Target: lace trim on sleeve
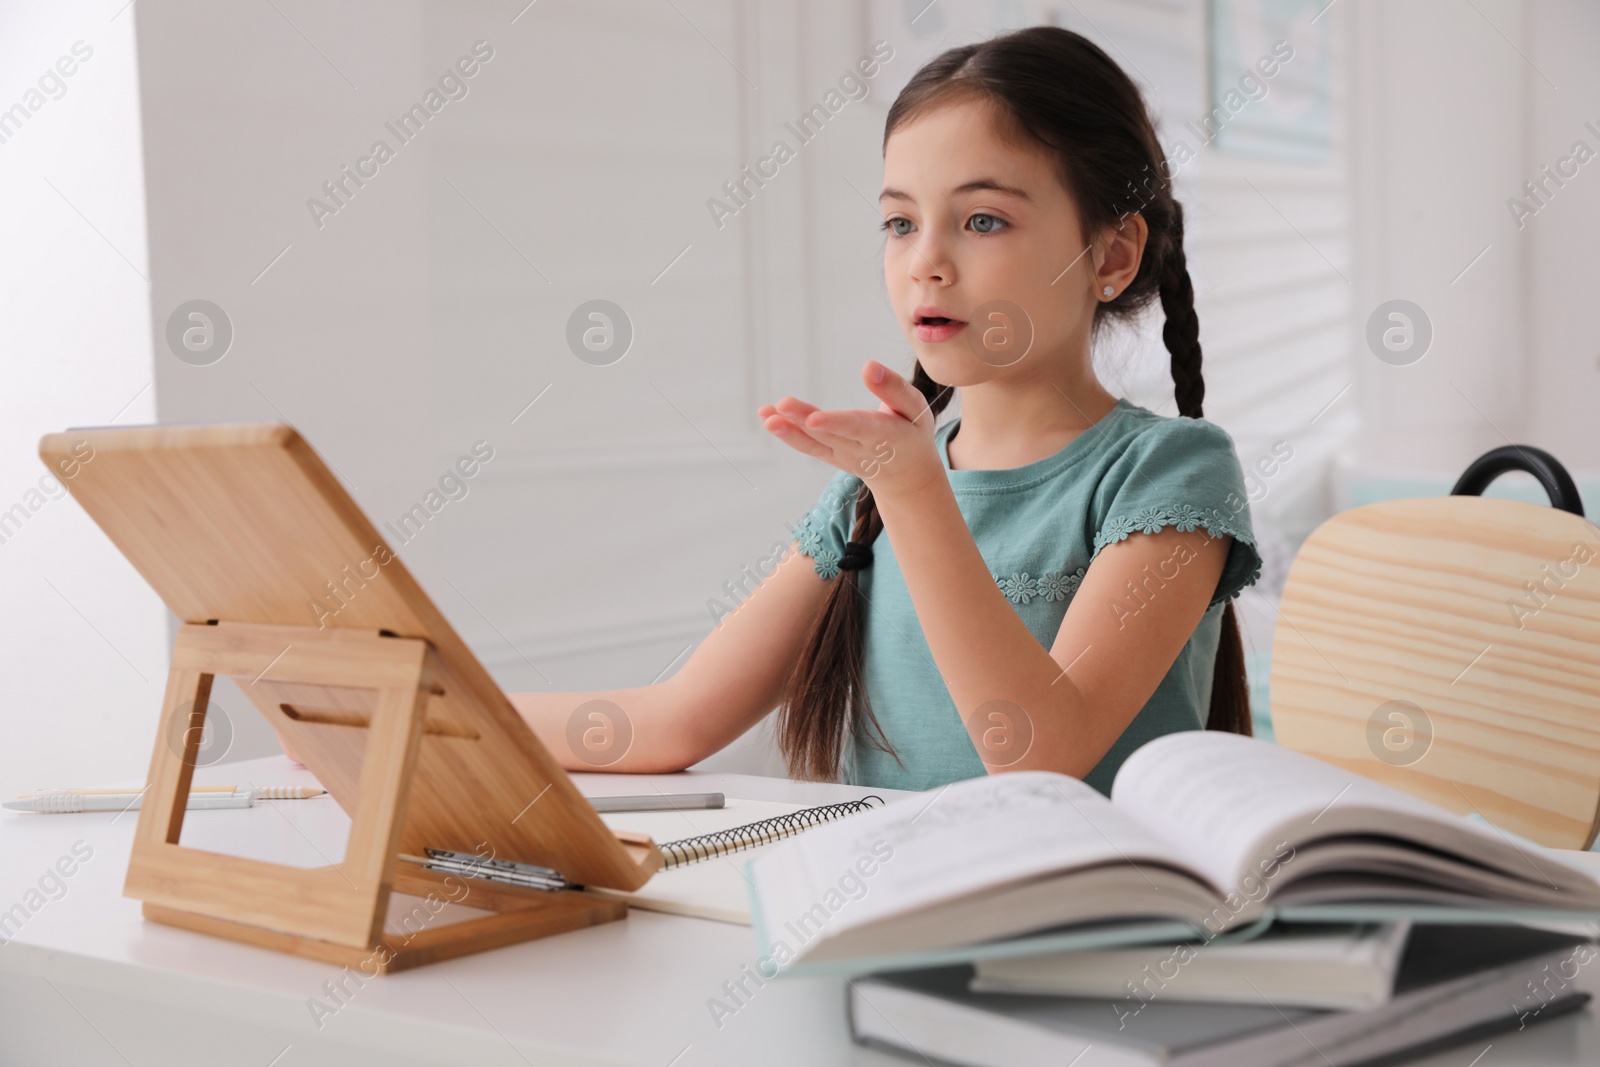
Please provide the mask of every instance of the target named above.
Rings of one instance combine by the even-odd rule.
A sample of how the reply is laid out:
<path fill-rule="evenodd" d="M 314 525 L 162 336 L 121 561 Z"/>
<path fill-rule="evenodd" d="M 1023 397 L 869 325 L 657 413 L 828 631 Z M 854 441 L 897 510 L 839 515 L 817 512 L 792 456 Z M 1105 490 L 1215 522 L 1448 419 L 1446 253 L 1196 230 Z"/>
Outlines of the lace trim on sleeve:
<path fill-rule="evenodd" d="M 814 559 L 816 573 L 827 580 L 837 577 L 840 572 L 839 564 L 841 556 L 824 547 L 822 533 L 815 527 L 814 514 L 808 513 L 794 530 L 794 534 L 800 553 Z"/>
<path fill-rule="evenodd" d="M 1229 536 L 1255 549 L 1254 535 L 1248 527 L 1235 521 L 1233 516 L 1217 508 L 1199 508 L 1186 504 L 1167 507 L 1147 507 L 1133 516 L 1120 515 L 1111 517 L 1094 539 L 1092 561 L 1106 545 L 1123 541 L 1134 533 L 1155 534 L 1169 525 L 1182 532 L 1191 532 L 1202 526 L 1211 539 Z M 1252 551 L 1257 561 L 1239 589 L 1229 594 L 1227 600 L 1237 598 L 1245 588 L 1256 583 L 1261 575 L 1260 552 Z"/>

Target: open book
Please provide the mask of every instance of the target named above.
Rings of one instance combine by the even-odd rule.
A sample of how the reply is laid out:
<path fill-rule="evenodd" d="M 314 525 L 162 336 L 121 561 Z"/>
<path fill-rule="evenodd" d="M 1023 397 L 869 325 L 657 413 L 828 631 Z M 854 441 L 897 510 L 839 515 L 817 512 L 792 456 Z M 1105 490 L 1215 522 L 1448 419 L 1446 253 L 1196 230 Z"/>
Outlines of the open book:
<path fill-rule="evenodd" d="M 1164 736 L 1141 747 L 1120 768 L 1110 800 L 1075 778 L 1050 772 L 1011 772 L 965 780 L 818 828 L 749 860 L 754 924 L 762 951 L 780 969 L 839 961 L 867 962 L 877 969 L 984 955 L 949 951 L 1066 929 L 1068 937 L 1034 939 L 1008 954 L 1166 938 L 1174 928 L 1209 938 L 1270 915 L 1301 921 L 1497 921 L 1600 918 L 1600 880 L 1572 859 L 1311 757 L 1256 739 L 1218 732 L 1194 731 Z"/>

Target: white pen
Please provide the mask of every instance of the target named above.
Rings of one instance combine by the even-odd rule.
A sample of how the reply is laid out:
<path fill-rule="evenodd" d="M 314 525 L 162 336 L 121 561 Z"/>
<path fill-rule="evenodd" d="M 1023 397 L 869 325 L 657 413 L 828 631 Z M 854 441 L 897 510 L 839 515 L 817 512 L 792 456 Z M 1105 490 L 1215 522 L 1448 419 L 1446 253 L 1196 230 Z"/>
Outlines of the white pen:
<path fill-rule="evenodd" d="M 63 791 L 47 791 L 28 797 L 4 802 L 2 806 L 6 809 L 40 813 L 65 813 L 138 810 L 143 793 L 74 793 Z M 252 790 L 242 789 L 229 793 L 211 792 L 189 794 L 185 810 L 235 808 L 253 807 L 256 797 Z"/>
<path fill-rule="evenodd" d="M 689 793 L 667 794 L 658 793 L 645 795 L 611 796 L 598 796 L 588 798 L 597 812 L 606 813 L 669 810 L 711 809 L 724 807 L 725 798 L 723 793 Z"/>
<path fill-rule="evenodd" d="M 195 785 L 191 785 L 190 793 L 231 793 L 250 788 L 258 800 L 307 799 L 325 795 L 326 791 L 318 787 L 286 786 Z M 135 791 L 128 788 L 96 789 L 52 789 L 39 789 L 23 797 L 59 792 L 90 795 L 99 794 L 117 794 L 130 795 Z"/>

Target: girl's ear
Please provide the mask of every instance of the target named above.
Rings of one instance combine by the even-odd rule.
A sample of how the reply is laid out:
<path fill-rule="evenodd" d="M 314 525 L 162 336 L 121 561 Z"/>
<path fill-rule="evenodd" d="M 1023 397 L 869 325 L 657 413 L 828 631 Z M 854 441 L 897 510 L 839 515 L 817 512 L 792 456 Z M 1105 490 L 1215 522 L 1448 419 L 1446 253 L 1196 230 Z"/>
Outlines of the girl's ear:
<path fill-rule="evenodd" d="M 1128 213 L 1104 229 L 1097 238 L 1093 252 L 1094 261 L 1093 288 L 1096 298 L 1102 298 L 1104 287 L 1110 286 L 1115 297 L 1131 285 L 1138 272 L 1149 234 L 1148 223 L 1140 213 Z"/>

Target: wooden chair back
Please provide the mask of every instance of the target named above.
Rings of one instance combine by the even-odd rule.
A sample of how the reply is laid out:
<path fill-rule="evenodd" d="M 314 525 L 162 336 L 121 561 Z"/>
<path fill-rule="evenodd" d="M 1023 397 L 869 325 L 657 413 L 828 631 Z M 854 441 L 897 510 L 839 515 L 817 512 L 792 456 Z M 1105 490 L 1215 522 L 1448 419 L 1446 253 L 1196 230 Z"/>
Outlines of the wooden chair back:
<path fill-rule="evenodd" d="M 1600 529 L 1577 514 L 1535 504 L 1469 495 L 1384 502 L 1346 510 L 1318 527 L 1299 550 L 1288 575 L 1273 641 L 1270 678 L 1271 721 L 1277 741 L 1464 814 L 1476 811 L 1492 823 L 1547 846 L 1588 849 L 1600 827 Z"/>

